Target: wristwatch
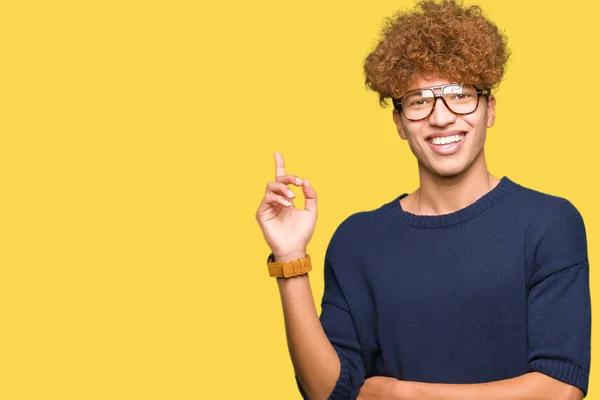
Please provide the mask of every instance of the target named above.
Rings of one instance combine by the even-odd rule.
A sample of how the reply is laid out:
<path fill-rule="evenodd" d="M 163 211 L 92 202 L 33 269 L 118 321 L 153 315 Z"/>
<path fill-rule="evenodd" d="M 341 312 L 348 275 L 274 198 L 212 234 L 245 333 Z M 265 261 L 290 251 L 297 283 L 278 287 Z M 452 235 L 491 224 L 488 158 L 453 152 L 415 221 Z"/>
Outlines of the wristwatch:
<path fill-rule="evenodd" d="M 311 271 L 312 267 L 310 256 L 308 254 L 303 258 L 286 262 L 275 262 L 272 252 L 268 257 L 267 261 L 267 265 L 269 270 L 269 275 L 272 277 L 281 277 L 288 278 L 302 275 L 306 274 Z"/>

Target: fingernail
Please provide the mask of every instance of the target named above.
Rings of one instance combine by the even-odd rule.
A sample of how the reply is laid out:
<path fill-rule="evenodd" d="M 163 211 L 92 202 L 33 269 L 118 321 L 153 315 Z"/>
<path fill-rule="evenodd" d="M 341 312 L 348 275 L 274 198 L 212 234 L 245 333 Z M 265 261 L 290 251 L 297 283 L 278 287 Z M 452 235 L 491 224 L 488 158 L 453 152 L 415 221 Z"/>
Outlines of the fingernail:
<path fill-rule="evenodd" d="M 292 198 L 296 196 L 295 195 L 290 189 L 288 192 L 288 197 Z"/>
<path fill-rule="evenodd" d="M 288 206 L 290 206 L 292 203 L 286 200 L 284 200 L 284 204 Z"/>
<path fill-rule="evenodd" d="M 303 181 L 301 180 L 303 179 L 297 178 L 296 177 L 296 181 L 298 185 L 301 185 Z"/>

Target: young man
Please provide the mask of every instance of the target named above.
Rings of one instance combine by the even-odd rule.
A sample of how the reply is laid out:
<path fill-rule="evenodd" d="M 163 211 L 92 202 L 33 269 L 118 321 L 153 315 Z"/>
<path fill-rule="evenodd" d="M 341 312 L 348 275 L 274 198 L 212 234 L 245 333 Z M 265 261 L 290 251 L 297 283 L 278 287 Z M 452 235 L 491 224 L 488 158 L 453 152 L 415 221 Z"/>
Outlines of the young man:
<path fill-rule="evenodd" d="M 393 118 L 400 137 L 407 141 L 417 161 L 421 186 L 409 195 L 405 193 L 374 210 L 353 214 L 339 226 L 330 242 L 325 257 L 325 285 L 320 320 L 315 309 L 307 273 L 311 261 L 305 253 L 317 220 L 316 193 L 307 180 L 285 172 L 282 156 L 276 152 L 276 181 L 269 182 L 256 216 L 272 254 L 268 260 L 270 274 L 277 277 L 283 308 L 289 349 L 302 397 L 314 399 L 581 399 L 588 391 L 591 319 L 586 234 L 581 216 L 569 201 L 523 187 L 506 177 L 496 178 L 487 170 L 484 149 L 487 128 L 494 124 L 496 100 L 490 91 L 500 83 L 509 54 L 503 37 L 478 7 L 463 7 L 449 0 L 439 3 L 430 0 L 419 4 L 420 11 L 397 14 L 384 30 L 381 42 L 365 61 L 367 84 L 380 95 L 381 102 L 390 97 L 394 105 Z M 304 210 L 294 208 L 288 185 L 301 186 L 307 203 Z"/>

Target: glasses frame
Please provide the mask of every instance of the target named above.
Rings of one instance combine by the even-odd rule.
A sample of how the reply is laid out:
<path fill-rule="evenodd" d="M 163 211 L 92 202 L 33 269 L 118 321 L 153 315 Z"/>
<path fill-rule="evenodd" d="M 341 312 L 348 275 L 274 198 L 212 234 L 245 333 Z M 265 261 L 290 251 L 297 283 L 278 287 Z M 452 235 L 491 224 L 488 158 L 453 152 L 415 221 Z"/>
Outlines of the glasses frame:
<path fill-rule="evenodd" d="M 491 94 L 491 89 L 480 89 L 473 85 L 468 85 L 476 88 L 477 98 L 477 103 L 475 108 L 473 111 L 466 113 L 455 112 L 449 106 L 443 96 L 443 92 L 445 87 L 460 85 L 464 84 L 454 83 L 452 84 L 439 85 L 415 89 L 405 93 L 402 97 L 408 93 L 423 90 L 431 90 L 434 95 L 433 99 L 434 101 L 430 112 L 424 118 L 414 119 L 408 118 L 403 111 L 401 101 L 400 99 L 392 98 L 392 102 L 395 110 L 401 113 L 408 121 L 421 121 L 429 118 L 435 109 L 437 102 L 437 98 L 441 99 L 447 109 L 455 115 L 467 115 L 475 112 L 478 108 L 479 100 L 482 95 L 487 96 Z M 440 89 L 438 94 L 435 89 Z"/>

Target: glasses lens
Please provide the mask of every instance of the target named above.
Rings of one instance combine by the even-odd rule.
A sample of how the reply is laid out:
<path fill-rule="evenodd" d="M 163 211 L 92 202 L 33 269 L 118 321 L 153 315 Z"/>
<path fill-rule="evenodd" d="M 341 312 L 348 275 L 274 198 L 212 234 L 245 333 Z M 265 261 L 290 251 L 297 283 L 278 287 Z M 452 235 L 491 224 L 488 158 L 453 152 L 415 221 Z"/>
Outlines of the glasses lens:
<path fill-rule="evenodd" d="M 471 113 L 477 108 L 478 100 L 477 89 L 470 85 L 452 85 L 444 87 L 443 92 L 444 99 L 449 108 L 455 113 L 464 114 Z"/>
<path fill-rule="evenodd" d="M 456 84 L 454 85 L 447 85 L 442 87 L 442 95 L 446 104 L 453 113 L 460 114 L 469 114 L 476 110 L 478 103 L 478 98 L 477 89 L 471 85 Z M 400 99 L 402 110 L 406 118 L 410 120 L 419 120 L 427 117 L 433 109 L 436 98 L 435 89 L 419 89 L 408 93 Z"/>
<path fill-rule="evenodd" d="M 401 98 L 402 111 L 407 119 L 415 120 L 424 118 L 431 112 L 435 99 L 434 92 L 430 89 L 422 89 L 417 91 L 409 92 Z"/>

